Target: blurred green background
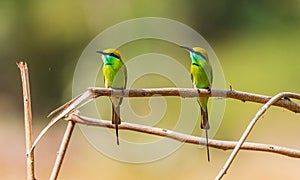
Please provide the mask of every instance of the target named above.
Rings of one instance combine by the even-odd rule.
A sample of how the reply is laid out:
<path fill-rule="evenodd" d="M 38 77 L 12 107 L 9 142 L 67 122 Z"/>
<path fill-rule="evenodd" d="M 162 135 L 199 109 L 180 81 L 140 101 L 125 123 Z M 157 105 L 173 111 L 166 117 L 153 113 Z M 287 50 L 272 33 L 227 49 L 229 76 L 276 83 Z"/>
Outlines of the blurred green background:
<path fill-rule="evenodd" d="M 19 71 L 16 66 L 17 61 L 25 61 L 29 64 L 35 135 L 49 122 L 45 115 L 72 97 L 71 89 L 72 77 L 77 60 L 85 47 L 94 37 L 105 29 L 117 23 L 134 18 L 152 16 L 174 19 L 188 25 L 198 31 L 210 44 L 215 51 L 222 65 L 226 80 L 234 89 L 244 91 L 268 95 L 273 95 L 282 91 L 299 92 L 300 82 L 298 76 L 300 68 L 300 1 L 292 0 L 282 2 L 266 1 L 243 1 L 231 0 L 219 2 L 205 1 L 154 0 L 148 1 L 129 0 L 123 1 L 67 0 L 59 1 L 55 0 L 49 1 L 0 0 L 0 65 L 1 69 L 0 84 L 1 89 L 0 94 L 0 140 L 1 145 L 0 156 L 0 179 L 25 179 L 26 174 L 25 161 L 25 151 L 22 94 Z M 59 178 L 64 179 L 197 179 L 213 179 L 231 152 L 211 149 L 212 162 L 206 163 L 206 150 L 200 150 L 193 145 L 185 145 L 173 154 L 161 160 L 145 164 L 133 164 L 117 162 L 99 153 L 86 141 L 77 127 L 70 144 Z M 284 179 L 300 179 L 299 160 L 267 153 L 241 151 L 224 179 Z M 268 143 L 300 149 L 299 134 L 299 115 L 279 108 L 272 108 L 257 125 L 249 137 L 249 141 Z M 228 99 L 224 118 L 215 139 L 237 140 L 252 117 L 262 105 Z M 41 179 L 48 179 L 66 122 L 61 122 L 53 128 L 36 148 L 36 178 Z"/>

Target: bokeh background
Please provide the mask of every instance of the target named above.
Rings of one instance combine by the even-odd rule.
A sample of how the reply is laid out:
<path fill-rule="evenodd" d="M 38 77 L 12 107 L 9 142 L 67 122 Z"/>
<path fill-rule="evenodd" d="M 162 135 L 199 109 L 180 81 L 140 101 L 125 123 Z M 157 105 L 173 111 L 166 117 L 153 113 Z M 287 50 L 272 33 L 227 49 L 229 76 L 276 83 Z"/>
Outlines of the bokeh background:
<path fill-rule="evenodd" d="M 45 115 L 72 97 L 71 89 L 73 72 L 80 55 L 85 47 L 94 37 L 105 29 L 117 23 L 134 18 L 152 16 L 174 19 L 188 25 L 198 31 L 210 44 L 221 62 L 227 83 L 232 85 L 234 89 L 268 95 L 273 95 L 282 91 L 299 92 L 300 82 L 298 76 L 300 68 L 300 34 L 300 1 L 290 0 L 282 3 L 267 1 L 241 1 L 231 0 L 219 2 L 166 0 L 140 1 L 136 0 L 116 1 L 77 0 L 49 1 L 0 0 L 0 66 L 1 70 L 0 83 L 0 145 L 0 179 L 26 179 L 26 170 L 22 94 L 20 76 L 15 62 L 25 61 L 29 64 L 35 135 L 49 122 Z M 59 178 L 64 179 L 197 179 L 213 179 L 231 152 L 211 149 L 212 162 L 207 163 L 205 150 L 200 150 L 193 145 L 185 145 L 171 155 L 161 160 L 144 164 L 123 163 L 110 159 L 96 151 L 86 140 L 77 127 L 69 147 Z M 241 151 L 224 179 L 300 179 L 299 160 L 269 153 Z M 258 122 L 250 136 L 249 141 L 275 144 L 299 149 L 299 115 L 279 108 L 272 108 L 265 114 L 263 119 Z M 237 140 L 253 116 L 262 105 L 228 99 L 224 118 L 215 139 Z M 36 149 L 36 178 L 41 179 L 48 179 L 66 123 L 62 122 L 53 127 Z"/>

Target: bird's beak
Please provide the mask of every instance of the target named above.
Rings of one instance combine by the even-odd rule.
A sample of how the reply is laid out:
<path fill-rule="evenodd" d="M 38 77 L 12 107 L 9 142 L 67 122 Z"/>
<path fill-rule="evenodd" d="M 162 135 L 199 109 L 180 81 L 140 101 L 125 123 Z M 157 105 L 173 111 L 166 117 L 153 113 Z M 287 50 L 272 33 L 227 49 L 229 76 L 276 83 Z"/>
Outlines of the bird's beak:
<path fill-rule="evenodd" d="M 102 51 L 99 50 L 95 52 L 101 54 L 106 55 L 106 53 Z"/>
<path fill-rule="evenodd" d="M 179 46 L 184 49 L 185 49 L 190 52 L 194 52 L 194 50 L 192 48 L 184 46 Z"/>

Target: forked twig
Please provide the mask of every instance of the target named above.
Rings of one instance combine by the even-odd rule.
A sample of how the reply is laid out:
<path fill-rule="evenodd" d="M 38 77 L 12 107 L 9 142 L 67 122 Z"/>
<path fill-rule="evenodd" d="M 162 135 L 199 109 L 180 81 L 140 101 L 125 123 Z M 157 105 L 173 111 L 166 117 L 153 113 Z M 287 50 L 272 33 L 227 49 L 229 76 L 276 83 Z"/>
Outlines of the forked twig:
<path fill-rule="evenodd" d="M 75 100 L 79 98 L 82 94 L 81 94 L 77 96 L 64 104 L 52 111 L 47 117 L 48 118 L 60 111 L 71 105 Z"/>
<path fill-rule="evenodd" d="M 71 100 L 73 102 L 71 103 L 66 103 L 69 105 L 66 105 L 64 110 L 52 119 L 51 120 L 49 124 L 43 129 L 35 140 L 32 146 L 31 147 L 30 151 L 32 151 L 35 147 L 36 145 L 39 141 L 50 128 L 56 123 L 60 120 L 66 117 L 69 113 L 73 111 L 84 101 L 90 98 L 91 98 L 91 94 L 87 91 L 85 92 Z"/>
<path fill-rule="evenodd" d="M 150 97 L 158 94 L 162 96 L 179 96 L 183 98 L 187 98 L 203 96 L 218 97 L 231 98 L 240 100 L 244 102 L 248 101 L 265 104 L 263 107 L 254 118 L 245 132 L 250 131 L 245 136 L 243 135 L 239 142 L 222 141 L 214 140 L 209 140 L 209 146 L 225 150 L 234 148 L 232 155 L 232 159 L 228 166 L 229 167 L 236 154 L 240 148 L 243 149 L 271 152 L 292 157 L 300 158 L 300 151 L 298 150 L 272 145 L 253 143 L 243 143 L 257 120 L 272 104 L 289 110 L 298 113 L 300 112 L 300 106 L 289 99 L 281 99 L 284 97 L 299 98 L 297 94 L 289 93 L 282 93 L 272 98 L 268 96 L 266 96 L 232 90 L 216 90 L 218 89 L 211 90 L 211 93 L 204 89 L 184 88 L 162 88 L 140 89 L 131 89 L 119 90 L 107 88 L 98 88 L 92 87 L 82 94 L 67 103 L 51 113 L 49 114 L 57 113 L 61 110 L 59 114 L 51 120 L 47 127 L 43 129 L 33 144 L 31 151 L 37 143 L 50 127 L 61 119 L 67 118 L 68 120 L 83 124 L 113 128 L 115 127 L 109 121 L 97 120 L 77 115 L 72 112 L 83 105 L 84 105 L 83 101 L 89 102 L 91 98 L 95 98 L 101 96 L 130 97 Z M 162 136 L 163 136 L 187 143 L 201 144 L 205 145 L 205 140 L 201 138 L 159 128 L 133 124 L 123 122 L 119 127 L 121 129 L 125 129 Z M 221 170 L 225 172 L 221 177 L 225 174 L 228 168 Z M 59 171 L 60 164 L 57 168 Z M 63 155 L 61 159 L 62 162 Z"/>
<path fill-rule="evenodd" d="M 217 176 L 216 179 L 221 179 L 226 173 L 243 144 L 253 128 L 255 124 L 258 120 L 266 111 L 270 106 L 283 98 L 291 98 L 300 99 L 300 94 L 291 93 L 289 92 L 282 92 L 284 93 L 280 93 L 273 97 L 259 110 L 251 121 L 241 137 L 231 154 L 225 163 L 223 167 Z"/>
<path fill-rule="evenodd" d="M 21 72 L 21 76 L 23 92 L 24 115 L 25 129 L 26 152 L 27 162 L 27 180 L 33 180 L 35 179 L 34 172 L 34 152 L 30 150 L 33 141 L 32 130 L 32 116 L 31 103 L 30 90 L 29 79 L 27 63 L 19 62 L 21 63 L 17 63 L 17 65 Z"/>
<path fill-rule="evenodd" d="M 126 89 L 122 90 L 107 88 L 90 87 L 87 91 L 66 103 L 49 114 L 49 116 L 54 115 L 52 114 L 57 113 L 64 108 L 62 112 L 52 119 L 50 123 L 46 126 L 38 136 L 31 147 L 31 152 L 41 138 L 48 130 L 51 127 L 59 120 L 63 118 L 78 107 L 82 102 L 88 99 L 92 98 L 96 98 L 102 96 L 128 97 L 150 97 L 155 95 L 168 96 L 179 96 L 183 98 L 189 98 L 203 96 L 205 96 L 231 98 L 240 100 L 244 102 L 248 101 L 260 103 L 266 103 L 272 97 L 255 94 L 243 92 L 232 90 L 224 90 L 212 89 L 211 93 L 205 89 L 185 88 L 160 88 L 138 89 Z M 297 113 L 300 113 L 300 107 L 298 104 L 286 99 L 280 99 L 279 101 L 274 103 L 274 105 L 284 108 Z"/>

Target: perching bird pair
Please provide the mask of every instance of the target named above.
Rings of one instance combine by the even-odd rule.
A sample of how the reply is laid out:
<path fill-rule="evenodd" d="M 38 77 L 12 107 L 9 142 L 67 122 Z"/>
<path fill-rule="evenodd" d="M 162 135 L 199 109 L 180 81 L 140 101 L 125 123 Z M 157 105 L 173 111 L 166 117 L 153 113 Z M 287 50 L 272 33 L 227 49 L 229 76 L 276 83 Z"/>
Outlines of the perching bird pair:
<path fill-rule="evenodd" d="M 126 89 L 127 77 L 127 70 L 118 50 L 114 49 L 107 49 L 103 51 L 97 51 L 97 53 L 100 53 L 103 61 L 103 66 L 102 68 L 105 86 L 107 88 L 122 89 Z M 183 46 L 179 46 L 189 51 L 192 62 L 190 70 L 192 82 L 195 88 L 202 88 L 210 90 L 212 83 L 212 69 L 208 58 L 208 54 L 206 50 L 202 48 L 198 47 L 191 48 Z M 207 151 L 208 161 L 210 161 L 209 151 L 208 147 L 208 130 L 210 127 L 208 120 L 208 111 L 207 109 L 208 97 L 199 97 L 198 102 L 200 106 L 201 112 L 201 129 L 204 129 L 206 133 L 206 137 Z M 118 126 L 121 122 L 120 113 L 120 107 L 123 98 L 115 97 L 111 97 L 110 99 L 112 103 L 112 124 L 115 124 L 117 143 L 119 146 Z"/>

